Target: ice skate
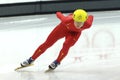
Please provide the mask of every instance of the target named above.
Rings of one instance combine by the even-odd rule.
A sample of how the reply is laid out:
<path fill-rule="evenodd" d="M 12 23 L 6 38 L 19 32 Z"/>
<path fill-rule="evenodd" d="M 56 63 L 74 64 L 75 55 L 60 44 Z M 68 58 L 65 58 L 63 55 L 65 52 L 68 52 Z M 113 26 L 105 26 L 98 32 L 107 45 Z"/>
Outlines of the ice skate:
<path fill-rule="evenodd" d="M 49 69 L 44 72 L 49 72 L 55 70 L 53 69 L 57 69 L 56 68 L 60 63 L 55 60 L 55 61 L 51 63 L 48 67 L 48 68 Z"/>
<path fill-rule="evenodd" d="M 34 61 L 30 56 L 30 58 L 26 60 L 19 64 L 22 66 L 16 68 L 15 71 L 23 68 L 28 67 L 34 65 L 32 64 Z"/>

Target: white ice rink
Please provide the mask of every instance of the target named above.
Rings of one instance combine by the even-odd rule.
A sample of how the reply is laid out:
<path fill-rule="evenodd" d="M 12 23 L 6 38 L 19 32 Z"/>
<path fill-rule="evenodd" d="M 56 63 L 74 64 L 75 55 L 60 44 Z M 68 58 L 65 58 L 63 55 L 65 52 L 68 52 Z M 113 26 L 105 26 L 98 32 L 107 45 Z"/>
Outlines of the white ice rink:
<path fill-rule="evenodd" d="M 56 59 L 60 49 L 61 49 L 64 39 L 61 39 L 50 48 L 34 62 L 34 66 L 27 68 L 19 70 L 18 72 L 14 71 L 15 68 L 19 66 L 20 63 L 30 57 L 41 43 L 44 42 L 47 37 L 52 30 L 60 21 L 56 18 L 55 14 L 43 15 L 26 16 L 12 17 L 4 18 L 0 18 L 0 80 L 120 80 L 120 27 L 120 11 L 104 11 L 100 12 L 90 12 L 88 13 L 94 15 L 94 21 L 93 25 L 90 29 L 83 31 L 83 32 L 77 43 L 71 48 L 67 57 L 63 60 L 61 64 L 54 72 L 50 73 L 44 73 L 48 66 L 52 61 Z"/>

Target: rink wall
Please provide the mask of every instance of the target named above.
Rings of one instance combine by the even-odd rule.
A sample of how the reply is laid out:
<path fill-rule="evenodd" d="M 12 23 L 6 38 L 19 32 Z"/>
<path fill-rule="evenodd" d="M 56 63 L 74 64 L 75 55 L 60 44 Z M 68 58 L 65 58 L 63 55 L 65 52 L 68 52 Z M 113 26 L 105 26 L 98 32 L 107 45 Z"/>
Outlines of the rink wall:
<path fill-rule="evenodd" d="M 89 11 L 94 11 L 98 10 L 96 11 L 103 10 L 111 10 L 120 9 L 120 0 L 87 0 L 89 1 L 85 0 L 80 0 L 76 1 L 78 0 L 72 1 L 72 0 L 67 1 L 63 0 L 65 1 L 61 1 L 57 0 L 59 1 L 40 1 L 28 2 L 12 3 L 4 4 L 0 4 L 0 17 L 7 16 L 25 15 L 38 14 L 53 13 L 57 12 L 55 11 L 70 12 L 77 8 L 81 8 L 85 9 Z"/>

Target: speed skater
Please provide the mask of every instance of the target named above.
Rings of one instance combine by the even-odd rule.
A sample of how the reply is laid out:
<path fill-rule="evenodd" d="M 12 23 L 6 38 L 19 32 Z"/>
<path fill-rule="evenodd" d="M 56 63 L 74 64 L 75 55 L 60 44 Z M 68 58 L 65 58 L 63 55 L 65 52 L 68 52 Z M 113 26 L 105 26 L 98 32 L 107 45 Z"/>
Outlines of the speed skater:
<path fill-rule="evenodd" d="M 35 51 L 31 57 L 19 64 L 24 67 L 27 66 L 31 64 L 42 54 L 49 48 L 57 41 L 62 38 L 65 38 L 65 40 L 61 49 L 58 56 L 48 67 L 50 69 L 54 70 L 61 62 L 66 56 L 67 55 L 69 50 L 78 40 L 83 30 L 90 28 L 92 25 L 93 19 L 93 15 L 89 15 L 85 10 L 81 9 L 76 9 L 74 12 L 66 16 L 63 15 L 62 12 L 56 12 L 57 19 L 58 18 L 59 18 L 61 22 L 57 25 L 49 35 L 44 43 L 41 44 Z"/>

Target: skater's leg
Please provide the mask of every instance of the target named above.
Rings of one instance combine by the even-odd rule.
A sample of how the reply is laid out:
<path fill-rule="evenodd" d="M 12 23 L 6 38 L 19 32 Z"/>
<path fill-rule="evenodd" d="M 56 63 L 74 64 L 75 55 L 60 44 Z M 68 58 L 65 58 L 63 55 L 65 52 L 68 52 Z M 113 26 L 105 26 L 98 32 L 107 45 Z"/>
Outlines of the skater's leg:
<path fill-rule="evenodd" d="M 62 48 L 59 54 L 57 59 L 52 63 L 48 66 L 50 67 L 48 68 L 55 69 L 65 57 L 67 54 L 70 48 L 70 47 L 74 45 L 78 39 L 80 35 L 80 34 L 75 33 L 75 35 L 71 34 L 69 34 L 66 38 Z M 53 65 L 54 63 L 54 67 Z"/>
<path fill-rule="evenodd" d="M 25 61 L 21 63 L 21 65 L 26 66 L 27 66 L 37 59 L 42 53 L 43 53 L 50 47 L 59 39 L 64 37 L 64 33 L 61 31 L 63 31 L 60 25 L 58 25 L 49 35 L 45 42 L 38 47 L 35 51 L 33 55 L 28 59 Z M 29 64 L 23 64 L 27 62 Z"/>
<path fill-rule="evenodd" d="M 80 33 L 73 33 L 71 34 L 67 36 L 66 35 L 66 39 L 60 52 L 57 59 L 56 60 L 60 63 L 65 57 L 68 53 L 69 49 L 76 43 L 80 35 Z"/>
<path fill-rule="evenodd" d="M 59 39 L 64 37 L 64 32 L 63 34 L 62 29 L 60 25 L 58 25 L 49 35 L 46 41 L 38 47 L 32 56 L 32 59 L 36 60 L 39 56 L 43 53 L 50 47 L 58 40 L 59 40 Z"/>
<path fill-rule="evenodd" d="M 58 66 L 63 58 L 67 55 L 68 51 L 71 46 L 70 44 L 72 43 L 69 44 L 68 40 L 67 39 L 64 43 L 62 48 L 59 54 L 58 58 L 49 65 L 49 68 L 53 70 Z"/>

